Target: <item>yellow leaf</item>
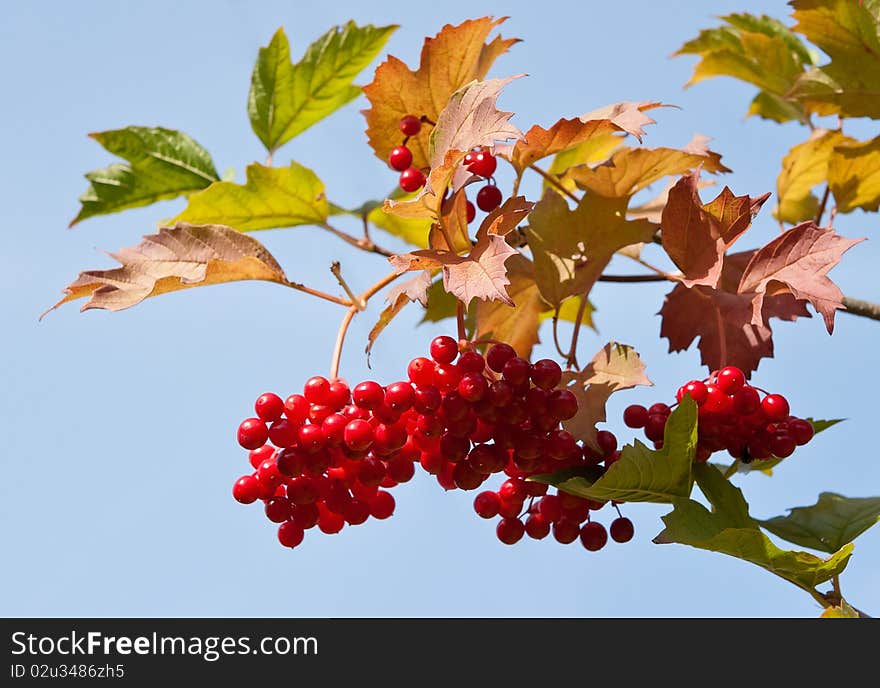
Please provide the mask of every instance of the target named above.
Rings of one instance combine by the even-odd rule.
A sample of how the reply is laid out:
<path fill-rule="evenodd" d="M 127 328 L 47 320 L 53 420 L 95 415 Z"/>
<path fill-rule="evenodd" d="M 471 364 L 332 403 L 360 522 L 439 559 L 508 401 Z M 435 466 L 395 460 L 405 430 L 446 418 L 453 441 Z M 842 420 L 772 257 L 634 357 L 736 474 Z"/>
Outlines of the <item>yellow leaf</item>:
<path fill-rule="evenodd" d="M 838 146 L 832 153 L 828 163 L 828 181 L 836 202 L 838 212 L 846 213 L 858 208 L 870 211 L 877 211 L 880 206 L 880 136 L 868 141 Z"/>
<path fill-rule="evenodd" d="M 604 161 L 618 148 L 622 145 L 622 137 L 615 133 L 607 133 L 589 139 L 571 148 L 561 151 L 555 156 L 548 169 L 549 173 L 558 177 L 563 186 L 570 191 L 578 187 L 573 181 L 565 176 L 565 172 L 570 168 L 578 165 L 595 164 Z M 543 183 L 543 189 L 549 188 L 549 182 L 545 179 Z"/>

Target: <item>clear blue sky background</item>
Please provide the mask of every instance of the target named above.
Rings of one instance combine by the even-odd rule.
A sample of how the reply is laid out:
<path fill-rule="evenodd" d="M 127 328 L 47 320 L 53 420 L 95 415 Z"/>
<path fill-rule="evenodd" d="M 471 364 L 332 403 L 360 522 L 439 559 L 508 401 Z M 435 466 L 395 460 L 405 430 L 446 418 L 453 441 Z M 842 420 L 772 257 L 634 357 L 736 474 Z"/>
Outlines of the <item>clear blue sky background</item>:
<path fill-rule="evenodd" d="M 133 124 L 179 127 L 210 149 L 220 171 L 232 165 L 240 182 L 246 164 L 265 155 L 249 127 L 245 105 L 253 59 L 279 25 L 285 26 L 296 54 L 331 25 L 347 21 L 402 24 L 386 49 L 413 65 L 424 36 L 469 16 L 511 14 L 502 32 L 526 39 L 498 62 L 494 75 L 530 74 L 509 86 L 501 102 L 523 129 L 621 100 L 657 99 L 682 106 L 658 112 L 646 145 L 684 145 L 696 131 L 708 135 L 734 172 L 725 179 L 737 193 L 773 191 L 782 154 L 805 135 L 801 128 L 742 119 L 754 89 L 721 79 L 683 91 L 693 60 L 667 56 L 717 15 L 733 11 L 787 13 L 782 2 L 463 2 L 192 2 L 8 3 L 0 28 L 3 243 L 0 264 L 3 333 L 0 344 L 1 519 L 4 564 L 0 569 L 0 613 L 7 615 L 192 616 L 535 616 L 818 615 L 818 605 L 791 585 L 741 561 L 680 546 L 651 544 L 665 507 L 629 505 L 624 512 L 636 521 L 636 540 L 592 554 L 548 540 L 505 547 L 471 510 L 472 493 L 446 493 L 424 475 L 396 490 L 396 516 L 329 536 L 314 534 L 296 551 L 282 549 L 260 509 L 234 503 L 229 486 L 248 467 L 233 432 L 261 391 L 292 392 L 311 374 L 326 372 L 341 311 L 280 287 L 260 283 L 219 286 L 162 297 L 122 313 L 78 313 L 76 304 L 36 321 L 79 270 L 112 265 L 100 251 L 132 245 L 183 206 L 182 200 L 87 221 L 68 231 L 87 172 L 111 159 L 86 133 Z M 790 394 L 796 414 L 852 419 L 799 451 L 771 477 L 741 477 L 756 516 L 767 517 L 813 501 L 822 489 L 859 497 L 880 493 L 876 443 L 877 323 L 841 314 L 831 339 L 818 319 L 776 326 L 777 359 L 762 362 L 757 384 Z M 695 351 L 670 356 L 658 335 L 663 286 L 600 286 L 594 291 L 600 334 L 587 333 L 581 344 L 586 358 L 610 338 L 637 346 L 657 387 L 617 395 L 609 417 L 618 419 L 624 404 L 669 398 L 680 382 L 703 373 Z M 317 170 L 335 203 L 353 205 L 385 194 L 395 180 L 365 145 L 360 101 L 296 138 L 275 156 L 278 164 L 293 158 Z M 366 287 L 387 268 L 315 229 L 299 228 L 259 234 L 294 278 L 333 291 L 329 260 L 340 259 L 352 283 Z M 419 316 L 415 307 L 396 321 L 376 347 L 373 375 L 384 382 L 399 378 L 409 357 L 422 353 L 439 327 L 413 327 Z M 856 605 L 880 613 L 880 528 L 860 538 L 843 589 Z M 879 301 L 876 240 L 853 248 L 833 277 L 851 294 Z M 368 375 L 361 351 L 379 303 L 353 325 L 342 371 L 353 381 Z M 858 213 L 836 223 L 844 235 L 875 237 L 880 220 Z M 768 208 L 742 243 L 744 248 L 764 242 L 777 230 Z M 628 440 L 632 435 L 616 420 L 609 426 Z"/>

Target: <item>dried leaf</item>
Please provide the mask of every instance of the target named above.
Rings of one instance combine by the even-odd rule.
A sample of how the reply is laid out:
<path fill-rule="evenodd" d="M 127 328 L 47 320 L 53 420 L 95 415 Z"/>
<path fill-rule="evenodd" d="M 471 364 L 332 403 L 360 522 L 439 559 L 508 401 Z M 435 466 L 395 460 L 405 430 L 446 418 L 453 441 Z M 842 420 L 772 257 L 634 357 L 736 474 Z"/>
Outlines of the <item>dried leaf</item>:
<path fill-rule="evenodd" d="M 593 120 L 608 120 L 621 130 L 636 137 L 641 142 L 642 138 L 646 133 L 643 127 L 655 123 L 653 119 L 645 114 L 646 111 L 661 107 L 671 107 L 660 102 L 643 101 L 639 102 L 626 101 L 598 108 L 583 115 L 578 119 L 585 122 Z"/>
<path fill-rule="evenodd" d="M 518 226 L 528 215 L 536 204 L 526 200 L 524 196 L 508 197 L 502 205 L 487 214 L 478 230 L 478 236 L 487 235 L 494 235 L 505 236 Z"/>
<path fill-rule="evenodd" d="M 476 339 L 491 338 L 511 344 L 520 356 L 528 358 L 534 345 L 539 342 L 538 332 L 541 320 L 541 312 L 547 307 L 541 297 L 534 280 L 534 268 L 532 262 L 520 254 L 506 260 L 507 276 L 510 281 L 507 292 L 515 305 L 511 306 L 499 301 L 478 301 L 475 307 Z"/>
<path fill-rule="evenodd" d="M 227 226 L 178 223 L 173 227 L 160 229 L 158 234 L 145 236 L 139 246 L 124 248 L 112 255 L 122 266 L 113 269 L 85 271 L 65 289 L 66 296 L 49 309 L 47 313 L 65 303 L 81 298 L 90 297 L 80 311 L 99 308 L 116 311 L 131 307 L 152 296 L 205 285 L 246 280 L 263 280 L 285 285 L 290 284 L 275 258 L 258 241 Z"/>
<path fill-rule="evenodd" d="M 747 195 L 736 197 L 727 186 L 712 202 L 703 204 L 699 195 L 699 171 L 681 178 L 670 191 L 668 199 L 662 213 L 661 223 L 664 249 L 683 274 L 681 280 L 686 286 L 703 285 L 714 287 L 719 281 L 725 252 L 751 224 L 752 220 L 770 194 L 755 198 Z"/>
<path fill-rule="evenodd" d="M 796 299 L 809 301 L 823 317 L 829 334 L 833 331 L 835 310 L 843 308 L 843 295 L 839 288 L 827 277 L 827 273 L 840 261 L 843 253 L 864 239 L 846 239 L 836 234 L 833 229 L 817 227 L 814 222 L 805 222 L 787 231 L 757 251 L 744 271 L 738 290 L 742 294 L 752 295 L 753 312 L 752 323 L 758 325 L 763 322 L 763 302 L 766 294 L 791 293 Z"/>
<path fill-rule="evenodd" d="M 431 271 L 425 271 L 412 278 L 392 287 L 386 295 L 387 306 L 382 311 L 377 322 L 370 331 L 365 352 L 369 358 L 373 346 L 378 337 L 387 326 L 403 309 L 410 302 L 418 301 L 422 306 L 427 307 L 428 299 L 427 291 L 431 284 Z"/>
<path fill-rule="evenodd" d="M 435 122 L 453 94 L 469 82 L 484 79 L 495 60 L 519 40 L 496 37 L 487 43 L 488 35 L 505 20 L 484 17 L 463 22 L 456 26 L 447 25 L 434 37 L 425 39 L 418 70 L 411 70 L 400 60 L 391 56 L 377 68 L 373 81 L 363 89 L 371 107 L 363 112 L 366 117 L 368 142 L 377 156 L 384 161 L 393 147 L 400 144 L 399 120 L 406 115 L 425 116 Z M 413 151 L 413 165 L 422 168 L 431 165 L 428 144 L 431 127 L 424 127 L 418 135 L 410 138 L 407 145 Z"/>

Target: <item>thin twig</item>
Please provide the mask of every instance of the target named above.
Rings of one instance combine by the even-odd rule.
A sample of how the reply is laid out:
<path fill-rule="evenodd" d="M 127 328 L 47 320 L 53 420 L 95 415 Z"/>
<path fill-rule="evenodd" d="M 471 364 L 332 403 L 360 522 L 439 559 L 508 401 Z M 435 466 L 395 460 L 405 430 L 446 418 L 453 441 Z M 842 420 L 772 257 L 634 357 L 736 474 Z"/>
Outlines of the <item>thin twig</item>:
<path fill-rule="evenodd" d="M 664 282 L 669 280 L 665 277 L 657 274 L 645 275 L 610 275 L 602 274 L 597 280 L 601 282 L 628 283 Z"/>
<path fill-rule="evenodd" d="M 562 348 L 558 336 L 558 324 L 560 308 L 558 305 L 557 307 L 552 320 L 552 329 L 554 344 L 558 353 L 561 358 L 566 359 L 568 355 Z"/>
<path fill-rule="evenodd" d="M 288 282 L 284 285 L 291 288 L 334 303 L 345 306 L 350 307 L 353 303 L 346 299 L 323 292 L 306 286 L 300 283 L 294 282 Z"/>
<path fill-rule="evenodd" d="M 821 226 L 822 221 L 830 195 L 830 185 L 826 184 L 825 189 L 820 202 L 814 221 L 817 226 Z"/>
<path fill-rule="evenodd" d="M 382 255 L 389 258 L 393 253 L 385 249 L 378 246 L 370 240 L 359 239 L 331 225 L 325 221 L 317 225 L 328 231 L 344 241 L 362 250 Z"/>
<path fill-rule="evenodd" d="M 340 285 L 349 297 L 351 301 L 352 306 L 360 310 L 365 310 L 365 302 L 356 296 L 341 274 L 341 263 L 335 260 L 331 265 L 331 271 Z"/>
<path fill-rule="evenodd" d="M 574 324 L 571 342 L 571 346 L 567 358 L 567 368 L 579 368 L 576 355 L 576 350 L 583 317 L 588 303 L 588 294 L 581 296 L 581 302 L 578 309 Z"/>
<path fill-rule="evenodd" d="M 863 300 L 844 296 L 843 300 L 843 304 L 847 310 L 843 312 L 880 321 L 880 304 L 870 302 Z"/>
<path fill-rule="evenodd" d="M 457 332 L 459 341 L 465 341 L 467 337 L 465 322 L 465 313 L 464 304 L 459 300 L 457 300 L 456 316 L 457 320 Z"/>
<path fill-rule="evenodd" d="M 565 195 L 575 203 L 580 203 L 580 199 L 563 185 L 559 181 L 555 176 L 545 171 L 534 164 L 530 164 L 529 168 L 539 174 L 553 186 Z"/>

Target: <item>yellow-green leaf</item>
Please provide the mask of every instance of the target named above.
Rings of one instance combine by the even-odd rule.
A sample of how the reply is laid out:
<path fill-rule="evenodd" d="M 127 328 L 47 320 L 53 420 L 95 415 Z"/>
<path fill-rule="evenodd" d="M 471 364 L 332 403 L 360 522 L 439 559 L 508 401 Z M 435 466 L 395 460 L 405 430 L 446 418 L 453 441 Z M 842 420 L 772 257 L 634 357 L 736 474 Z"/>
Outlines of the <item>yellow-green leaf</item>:
<path fill-rule="evenodd" d="M 869 141 L 843 145 L 834 149 L 828 163 L 828 181 L 835 200 L 838 212 L 846 213 L 858 208 L 870 211 L 877 211 L 880 206 L 880 136 Z"/>
<path fill-rule="evenodd" d="M 283 29 L 279 28 L 266 48 L 261 48 L 253 71 L 248 101 L 248 111 L 252 128 L 270 153 L 303 131 L 360 95 L 361 89 L 353 84 L 353 80 L 376 56 L 397 26 L 376 27 L 371 25 L 359 27 L 350 21 L 343 26 L 335 27 L 309 46 L 302 58 L 296 65 L 291 63 L 289 43 Z"/>
<path fill-rule="evenodd" d="M 538 331 L 540 324 L 540 313 L 546 306 L 541 297 L 534 279 L 534 268 L 532 262 L 520 254 L 511 257 L 506 263 L 507 275 L 510 280 L 507 291 L 515 306 L 509 306 L 500 301 L 478 301 L 475 307 L 476 339 L 493 339 L 510 344 L 521 357 L 529 358 L 534 345 L 539 342 Z"/>
<path fill-rule="evenodd" d="M 210 154 L 194 140 L 182 132 L 168 129 L 132 126 L 121 129 L 94 133 L 89 135 L 110 152 L 128 161 L 128 164 L 117 163 L 105 168 L 92 171 L 85 175 L 91 184 L 80 200 L 82 208 L 70 226 L 90 217 L 142 206 L 194 192 L 209 186 L 219 178 Z"/>
<path fill-rule="evenodd" d="M 223 223 L 243 232 L 303 225 L 319 225 L 327 220 L 329 212 L 329 205 L 324 192 L 324 185 L 312 171 L 294 161 L 289 167 L 273 168 L 254 163 L 246 167 L 246 184 L 240 185 L 230 182 L 216 182 L 203 191 L 192 195 L 186 208 L 174 220 L 201 224 Z"/>

